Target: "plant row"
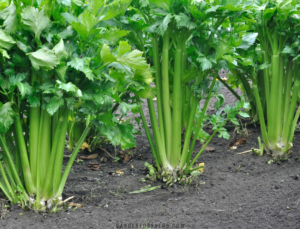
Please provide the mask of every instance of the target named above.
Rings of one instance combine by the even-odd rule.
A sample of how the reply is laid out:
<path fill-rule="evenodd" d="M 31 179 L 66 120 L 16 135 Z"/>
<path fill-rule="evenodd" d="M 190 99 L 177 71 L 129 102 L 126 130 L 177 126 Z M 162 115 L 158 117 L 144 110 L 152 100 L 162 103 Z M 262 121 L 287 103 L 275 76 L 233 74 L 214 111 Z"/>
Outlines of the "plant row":
<path fill-rule="evenodd" d="M 298 106 L 300 81 L 298 74 L 300 5 L 297 0 L 259 0 L 255 1 L 237 0 L 196 1 L 192 0 L 75 0 L 43 1 L 13 0 L 0 2 L 0 147 L 1 173 L 0 188 L 11 202 L 38 211 L 48 210 L 56 212 L 62 203 L 62 193 L 72 165 L 83 143 L 89 138 L 90 150 L 95 149 L 105 141 L 125 149 L 135 147 L 135 135 L 139 132 L 133 128 L 133 121 L 143 124 L 156 165 L 146 164 L 150 171 L 148 178 L 152 180 L 160 179 L 171 185 L 175 182 L 189 183 L 196 177 L 203 166 L 194 164 L 214 135 L 228 139 L 229 135 L 224 126 L 229 122 L 239 126 L 238 117 L 247 118 L 254 122 L 260 122 L 263 143 L 259 142 L 259 150 L 255 151 L 260 156 L 265 151 L 273 156 L 274 160 L 285 159 L 290 152 L 300 110 Z M 224 106 L 225 98 L 220 92 L 222 85 L 226 86 L 239 100 L 233 107 Z M 146 99 L 150 116 L 152 133 L 147 124 L 142 106 L 142 99 Z M 72 153 L 67 165 L 63 169 L 63 158 L 67 136 L 69 149 Z M 213 104 L 216 113 L 208 115 L 207 110 L 213 97 L 217 101 Z M 222 69 L 228 71 L 228 80 L 221 79 L 217 73 Z M 204 143 L 200 151 L 193 154 L 197 139 Z M 128 119 L 127 112 L 139 113 L 140 118 Z M 238 86 L 244 93 L 240 97 L 234 90 Z M 213 131 L 210 135 L 203 129 L 209 125 Z M 202 99 L 205 106 L 199 106 Z"/>

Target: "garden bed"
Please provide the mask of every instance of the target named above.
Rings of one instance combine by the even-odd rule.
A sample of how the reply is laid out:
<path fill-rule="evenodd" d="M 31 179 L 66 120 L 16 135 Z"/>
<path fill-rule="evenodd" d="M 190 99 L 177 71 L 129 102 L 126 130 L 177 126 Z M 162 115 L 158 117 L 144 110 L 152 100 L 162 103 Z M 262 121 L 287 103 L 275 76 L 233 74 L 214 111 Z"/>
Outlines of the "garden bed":
<path fill-rule="evenodd" d="M 238 154 L 249 150 L 253 147 L 258 148 L 257 138 L 260 134 L 260 127 L 249 126 L 247 129 L 249 133 L 246 144 L 239 146 L 234 151 L 228 148 L 233 138 L 233 129 L 230 130 L 230 141 L 216 137 L 212 141 L 209 146 L 215 149 L 211 152 L 205 151 L 197 161 L 205 163 L 204 173 L 199 179 L 197 185 L 187 186 L 175 184 L 171 187 L 166 187 L 162 182 L 139 182 L 146 176 L 145 161 L 152 163 L 152 154 L 145 134 L 137 137 L 137 148 L 130 152 L 134 157 L 127 162 L 121 163 L 113 163 L 108 154 L 100 149 L 95 152 L 99 154 L 97 158 L 92 160 L 86 160 L 81 164 L 74 163 L 64 191 L 64 198 L 75 196 L 70 202 L 82 204 L 82 207 L 75 210 L 62 211 L 56 214 L 37 214 L 32 211 L 25 212 L 17 206 L 13 206 L 6 211 L 2 202 L 2 218 L 0 224 L 1 228 L 112 228 L 203 228 L 214 229 L 237 228 L 273 228 L 299 228 L 300 218 L 300 176 L 299 165 L 300 137 L 299 133 L 295 133 L 293 152 L 288 160 L 279 164 L 268 164 L 269 156 L 258 157 L 251 152 Z M 161 187 L 149 192 L 134 194 L 129 193 L 148 185 Z M 102 167 L 98 170 L 87 170 L 87 165 L 92 163 L 98 164 Z M 227 103 L 233 103 L 234 97 L 223 89 Z M 106 146 L 108 153 L 114 156 L 114 150 L 113 146 Z M 124 175 L 112 175 L 119 169 L 124 172 Z M 197 152 L 201 149 L 198 141 L 195 148 Z M 100 161 L 103 156 L 108 159 L 106 163 Z M 148 112 L 145 110 L 147 120 L 149 120 Z M 234 137 L 239 137 L 236 133 Z"/>

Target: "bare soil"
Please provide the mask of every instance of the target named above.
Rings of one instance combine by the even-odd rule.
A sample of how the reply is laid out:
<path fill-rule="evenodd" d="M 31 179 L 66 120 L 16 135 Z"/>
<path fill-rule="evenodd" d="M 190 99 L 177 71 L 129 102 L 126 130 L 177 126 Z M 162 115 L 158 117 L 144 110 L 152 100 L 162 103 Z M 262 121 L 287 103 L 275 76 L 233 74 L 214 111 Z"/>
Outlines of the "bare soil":
<path fill-rule="evenodd" d="M 248 126 L 249 135 L 246 139 L 246 144 L 239 146 L 234 151 L 229 149 L 229 145 L 232 140 L 233 129 L 230 130 L 231 139 L 229 141 L 215 137 L 209 145 L 215 150 L 211 152 L 206 151 L 201 155 L 198 162 L 205 162 L 204 172 L 199 179 L 196 185 L 189 186 L 177 184 L 171 187 L 166 187 L 162 182 L 139 182 L 146 176 L 145 161 L 152 163 L 152 156 L 148 142 L 144 133 L 137 137 L 137 148 L 126 154 L 132 157 L 129 161 L 114 163 L 105 151 L 99 149 L 95 152 L 100 154 L 95 160 L 85 161 L 81 164 L 74 163 L 64 191 L 64 198 L 75 196 L 72 202 L 82 204 L 82 207 L 75 210 L 64 210 L 56 214 L 37 214 L 32 211 L 25 212 L 17 206 L 12 206 L 6 210 L 4 201 L 0 202 L 1 213 L 0 228 L 8 229 L 75 228 L 187 228 L 227 229 L 231 228 L 244 229 L 277 229 L 288 228 L 295 229 L 300 228 L 300 160 L 298 160 L 300 156 L 300 133 L 295 134 L 293 153 L 287 161 L 274 164 L 268 164 L 269 156 L 258 157 L 251 152 L 238 154 L 249 150 L 253 147 L 258 148 L 257 137 L 261 135 L 259 127 Z M 147 185 L 161 187 L 152 191 L 138 194 L 129 194 Z M 223 89 L 227 103 L 233 103 L 235 99 L 227 90 Z M 100 170 L 88 170 L 87 165 L 91 163 L 101 164 Z M 116 150 L 111 146 L 106 146 L 105 148 L 110 155 L 114 156 Z M 124 172 L 123 176 L 115 174 L 118 169 Z M 195 151 L 199 151 L 201 146 L 198 141 Z M 149 116 L 145 105 L 145 111 L 148 121 Z M 103 164 L 103 157 L 107 158 L 107 162 Z"/>

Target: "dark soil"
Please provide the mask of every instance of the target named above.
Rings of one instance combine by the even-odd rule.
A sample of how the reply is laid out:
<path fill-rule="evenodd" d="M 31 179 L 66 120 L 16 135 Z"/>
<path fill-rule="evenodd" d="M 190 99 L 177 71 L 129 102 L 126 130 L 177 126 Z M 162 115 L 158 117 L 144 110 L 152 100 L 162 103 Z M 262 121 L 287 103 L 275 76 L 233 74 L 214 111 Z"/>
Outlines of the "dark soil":
<path fill-rule="evenodd" d="M 107 153 L 100 149 L 95 152 L 100 154 L 96 159 L 79 164 L 74 163 L 64 191 L 64 198 L 75 196 L 72 202 L 82 204 L 82 207 L 75 210 L 62 211 L 56 214 L 37 214 L 32 211 L 25 212 L 17 206 L 13 206 L 6 211 L 2 210 L 2 215 L 5 219 L 0 220 L 0 228 L 31 228 L 104 228 L 198 228 L 219 229 L 236 228 L 259 229 L 300 228 L 300 162 L 299 158 L 300 140 L 300 134 L 295 135 L 293 152 L 287 161 L 276 164 L 268 164 L 269 156 L 258 157 L 251 152 L 242 154 L 239 153 L 258 147 L 257 138 L 260 134 L 259 127 L 248 126 L 249 135 L 244 145 L 240 146 L 234 151 L 228 148 L 233 134 L 233 128 L 230 132 L 231 136 L 230 141 L 215 137 L 208 146 L 215 148 L 213 152 L 205 151 L 197 161 L 205 163 L 204 173 L 199 179 L 196 185 L 189 186 L 177 185 L 168 188 L 161 182 L 140 182 L 139 180 L 146 177 L 144 162 L 152 163 L 152 156 L 147 139 L 144 134 L 137 137 L 137 148 L 129 153 L 134 155 L 128 162 L 113 163 Z M 149 185 L 162 187 L 149 192 L 137 194 L 128 193 Z M 101 169 L 97 171 L 88 170 L 86 166 L 91 163 L 101 164 Z M 227 103 L 231 103 L 235 100 L 230 93 L 224 90 Z M 108 153 L 114 156 L 115 152 L 113 147 L 105 146 Z M 112 175 L 120 168 L 125 175 Z M 102 157 L 108 158 L 106 163 L 100 162 Z M 195 151 L 201 150 L 198 142 Z M 147 109 L 144 110 L 149 121 Z M 5 204 L 1 201 L 0 207 Z"/>

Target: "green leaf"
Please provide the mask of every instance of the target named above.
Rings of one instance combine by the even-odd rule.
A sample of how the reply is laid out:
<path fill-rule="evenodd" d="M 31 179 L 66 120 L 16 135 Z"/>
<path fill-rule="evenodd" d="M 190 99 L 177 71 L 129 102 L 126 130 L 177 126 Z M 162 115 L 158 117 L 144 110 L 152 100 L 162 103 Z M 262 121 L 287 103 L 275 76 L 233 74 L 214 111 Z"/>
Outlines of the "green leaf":
<path fill-rule="evenodd" d="M 93 29 L 97 22 L 97 20 L 95 16 L 88 11 L 86 9 L 81 16 L 81 23 L 73 21 L 72 24 L 73 29 L 78 32 L 82 39 L 86 39 L 89 35 L 90 36 Z"/>
<path fill-rule="evenodd" d="M 114 44 L 121 38 L 125 36 L 129 33 L 130 33 L 130 31 L 120 30 L 109 29 L 108 31 L 107 29 L 102 37 L 104 39 L 108 41 L 109 41 L 110 44 Z"/>
<path fill-rule="evenodd" d="M 0 51 L 1 55 L 5 58 L 10 59 L 10 57 L 5 49 L 0 49 Z"/>
<path fill-rule="evenodd" d="M 53 97 L 52 97 L 49 103 L 50 104 L 47 104 L 46 108 L 49 114 L 52 115 L 56 112 L 59 108 L 60 107 L 64 105 L 64 99 L 60 97 L 56 96 L 55 96 Z"/>
<path fill-rule="evenodd" d="M 80 71 L 84 73 L 88 79 L 93 80 L 94 80 L 95 76 L 90 68 L 90 58 L 86 57 L 82 58 L 75 58 L 71 60 L 71 61 L 67 63 L 67 66 L 69 66 L 76 69 L 76 70 Z"/>
<path fill-rule="evenodd" d="M 110 50 L 109 46 L 105 44 L 104 44 L 101 51 L 101 59 L 106 63 L 110 63 L 116 61 L 116 57 L 114 57 Z"/>
<path fill-rule="evenodd" d="M 149 0 L 139 0 L 139 3 L 141 8 L 146 7 L 149 5 Z"/>
<path fill-rule="evenodd" d="M 133 0 L 114 0 L 113 2 L 107 5 L 105 9 L 106 9 L 106 13 L 105 17 L 100 20 L 108 20 L 113 18 L 121 14 L 124 14 L 128 7 L 132 1 Z"/>
<path fill-rule="evenodd" d="M 268 68 L 269 68 L 270 64 L 267 62 L 265 62 L 265 63 L 258 66 L 258 70 L 262 70 Z"/>
<path fill-rule="evenodd" d="M 27 101 L 29 102 L 30 107 L 39 107 L 40 105 L 40 98 L 36 96 L 32 95 L 30 95 L 27 97 Z"/>
<path fill-rule="evenodd" d="M 38 9 L 31 6 L 27 6 L 29 7 L 24 8 L 21 14 L 23 26 L 24 29 L 30 31 L 34 33 L 36 38 L 39 38 L 42 31 L 47 28 L 50 22 L 50 20 L 42 9 L 40 12 Z"/>
<path fill-rule="evenodd" d="M 111 143 L 112 145 L 116 146 L 120 145 L 122 150 L 127 149 L 134 147 L 135 147 L 136 142 L 134 136 L 133 131 L 134 133 L 134 129 L 132 125 L 133 124 L 127 124 L 119 125 L 121 124 L 116 124 L 111 130 L 107 125 L 102 125 L 100 131 Z"/>
<path fill-rule="evenodd" d="M 70 24 L 72 24 L 73 20 L 74 22 L 78 22 L 78 18 L 71 14 L 66 12 L 62 13 L 61 12 L 61 16 L 63 16 L 66 21 Z"/>
<path fill-rule="evenodd" d="M 77 5 L 78 6 L 83 6 L 84 5 L 84 1 L 82 0 L 71 0 L 73 4 Z"/>
<path fill-rule="evenodd" d="M 18 21 L 17 15 L 16 8 L 13 1 L 12 0 L 10 6 L 3 10 L 0 14 L 0 19 L 1 17 L 4 21 L 3 26 L 5 27 L 5 31 L 8 33 L 12 33 L 16 32 L 16 31 L 18 27 L 19 22 Z"/>
<path fill-rule="evenodd" d="M 220 41 L 217 47 L 216 52 L 216 60 L 222 59 L 222 57 L 226 54 L 232 54 L 234 52 L 234 48 L 227 42 Z"/>
<path fill-rule="evenodd" d="M 211 12 L 216 12 L 217 9 L 221 7 L 218 5 L 217 6 L 213 6 L 206 10 L 205 13 L 207 14 Z"/>
<path fill-rule="evenodd" d="M 68 57 L 68 53 L 65 51 L 64 44 L 63 40 L 61 39 L 59 43 L 56 44 L 52 50 L 54 51 L 56 55 L 59 60 L 63 59 L 67 59 Z"/>
<path fill-rule="evenodd" d="M 204 71 L 208 69 L 211 69 L 212 67 L 212 62 L 210 60 L 203 56 L 201 56 L 197 58 L 197 60 L 201 65 L 202 70 Z"/>
<path fill-rule="evenodd" d="M 67 29 L 65 30 L 64 30 L 61 32 L 57 34 L 61 39 L 65 39 L 71 36 L 72 36 L 74 31 L 72 30 Z"/>
<path fill-rule="evenodd" d="M 19 48 L 21 50 L 26 53 L 31 52 L 32 52 L 32 48 L 29 46 L 28 46 L 22 42 L 21 41 L 17 41 L 17 45 Z"/>
<path fill-rule="evenodd" d="M 72 82 L 66 83 L 61 82 L 61 81 L 58 80 L 56 81 L 59 86 L 59 88 L 67 92 L 74 92 L 78 95 L 77 96 L 81 97 L 82 95 L 82 93 L 80 89 L 74 84 Z"/>
<path fill-rule="evenodd" d="M 93 1 L 88 1 L 90 2 L 88 6 L 88 10 L 94 15 L 98 15 L 97 14 L 99 10 L 100 9 L 101 9 L 104 4 L 104 0 L 91 0 Z"/>
<path fill-rule="evenodd" d="M 285 54 L 290 54 L 292 56 L 296 55 L 295 54 L 295 50 L 294 49 L 287 45 L 286 45 L 283 50 L 282 53 Z"/>
<path fill-rule="evenodd" d="M 163 35 L 167 29 L 168 28 L 168 24 L 170 23 L 172 16 L 173 15 L 170 14 L 166 15 L 162 22 L 159 24 L 158 29 L 158 33 L 163 36 Z"/>
<path fill-rule="evenodd" d="M 118 58 L 118 61 L 121 63 L 123 63 L 128 66 L 135 69 L 141 69 L 139 70 L 147 69 L 149 66 L 146 61 L 145 58 L 142 57 L 143 54 L 144 53 L 137 50 L 134 50 L 128 54 L 123 56 L 120 58 Z"/>
<path fill-rule="evenodd" d="M 118 58 L 121 57 L 126 53 L 131 50 L 131 46 L 127 43 L 129 42 L 124 41 L 120 41 L 117 55 Z"/>
<path fill-rule="evenodd" d="M 153 75 L 152 77 L 152 73 L 151 71 L 153 70 L 147 69 L 143 70 L 136 70 L 134 76 L 134 80 L 142 82 L 148 84 L 152 83 L 154 80 Z"/>
<path fill-rule="evenodd" d="M 0 28 L 0 48 L 3 48 L 9 50 L 13 47 L 16 43 L 11 36 L 7 34 L 2 30 Z"/>
<path fill-rule="evenodd" d="M 71 6 L 71 0 L 58 0 L 56 1 L 60 4 L 62 4 L 66 6 Z"/>
<path fill-rule="evenodd" d="M 29 58 L 31 61 L 32 65 L 35 70 L 39 70 L 41 68 L 45 70 L 50 70 L 52 69 L 59 64 L 59 60 L 55 54 L 56 53 L 52 50 L 49 50 L 45 48 L 42 48 L 35 52 L 30 53 L 26 54 Z"/>
<path fill-rule="evenodd" d="M 71 97 L 72 98 L 65 98 L 66 104 L 67 102 L 67 107 L 71 110 L 75 109 L 74 108 L 75 102 L 76 102 L 75 98 Z"/>
<path fill-rule="evenodd" d="M 258 34 L 259 33 L 248 33 L 243 36 L 241 44 L 236 48 L 238 48 L 246 50 L 252 45 L 253 45 L 255 41 Z"/>
<path fill-rule="evenodd" d="M 74 84 L 70 82 L 68 83 L 64 83 L 58 80 L 56 81 L 58 84 L 60 89 L 65 90 L 67 92 L 75 92 L 79 89 Z"/>
<path fill-rule="evenodd" d="M 219 133 L 218 137 L 220 138 L 224 138 L 228 140 L 229 138 L 230 140 L 230 136 L 229 133 L 225 130 L 221 130 L 223 131 L 219 131 Z"/>
<path fill-rule="evenodd" d="M 101 57 L 105 64 L 109 64 L 115 62 L 116 62 L 124 67 L 124 65 L 134 69 L 144 70 L 149 68 L 149 66 L 146 61 L 145 58 L 142 57 L 143 53 L 137 50 L 134 50 L 130 52 L 129 51 L 131 48 L 127 42 L 121 41 L 118 49 L 117 56 L 114 56 L 110 51 L 109 47 L 105 43 L 103 46 L 101 52 Z"/>
<path fill-rule="evenodd" d="M 237 113 L 244 118 L 246 118 L 251 117 L 246 113 L 241 111 Z"/>
<path fill-rule="evenodd" d="M 195 29 L 197 26 L 197 24 L 193 22 L 192 22 L 190 17 L 183 13 L 179 13 L 181 14 L 175 16 L 175 19 L 177 23 L 177 25 L 180 29 L 180 27 L 185 27 L 191 30 L 191 29 Z"/>
<path fill-rule="evenodd" d="M 150 3 L 157 7 L 163 8 L 164 9 L 168 11 L 169 13 L 171 10 L 171 0 L 149 0 Z"/>
<path fill-rule="evenodd" d="M 55 71 L 57 74 L 59 79 L 63 82 L 65 82 L 65 76 L 67 68 L 68 68 L 64 62 L 63 62 L 58 65 L 57 66 L 55 69 Z"/>
<path fill-rule="evenodd" d="M 3 105 L 2 104 L 0 101 L 0 133 L 3 134 L 7 132 L 12 124 L 13 124 L 14 120 L 14 119 L 17 115 L 13 110 L 12 108 L 13 102 L 8 102 Z"/>
<path fill-rule="evenodd" d="M 8 0 L 0 0 L 0 10 L 2 10 L 6 8 L 8 6 L 9 2 Z"/>
<path fill-rule="evenodd" d="M 127 116 L 127 112 L 132 110 L 135 109 L 139 108 L 141 106 L 137 104 L 130 104 L 122 102 L 120 105 L 120 109 L 122 113 L 125 117 Z"/>
<path fill-rule="evenodd" d="M 264 11 L 264 15 L 263 16 L 265 20 L 265 23 L 267 23 L 271 18 L 273 16 L 277 9 L 276 7 L 272 8 L 269 8 Z"/>
<path fill-rule="evenodd" d="M 197 139 L 198 139 L 203 143 L 209 139 L 210 135 L 202 129 L 199 131 L 198 137 L 197 135 Z M 194 131 L 195 133 L 195 130 Z"/>
<path fill-rule="evenodd" d="M 135 94 L 142 98 L 152 99 L 155 98 L 156 92 L 156 88 L 150 87 L 139 90 L 135 90 L 134 88 L 130 87 L 130 90 Z"/>
<path fill-rule="evenodd" d="M 32 92 L 32 88 L 27 82 L 23 83 L 21 82 L 17 82 L 16 84 L 20 92 L 22 97 L 23 97 L 27 94 L 31 94 Z"/>

